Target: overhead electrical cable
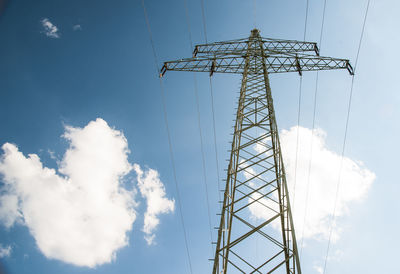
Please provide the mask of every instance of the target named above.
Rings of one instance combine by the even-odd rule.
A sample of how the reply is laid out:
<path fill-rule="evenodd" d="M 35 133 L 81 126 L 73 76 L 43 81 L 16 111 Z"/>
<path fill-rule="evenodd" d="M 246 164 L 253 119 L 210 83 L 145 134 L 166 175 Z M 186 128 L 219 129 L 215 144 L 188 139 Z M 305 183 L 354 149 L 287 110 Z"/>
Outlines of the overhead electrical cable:
<path fill-rule="evenodd" d="M 298 154 L 299 146 L 299 132 L 300 120 L 301 108 L 302 88 L 303 77 L 304 76 L 300 75 L 299 86 L 298 106 L 297 121 L 296 143 L 295 164 L 294 179 L 293 192 L 293 206 L 295 202 L 296 193 L 297 173 Z M 306 0 L 306 5 L 305 18 L 304 29 L 303 40 L 305 43 L 306 37 L 307 28 L 308 14 L 309 4 L 309 0 Z"/>
<path fill-rule="evenodd" d="M 256 0 L 253 0 L 253 10 L 254 14 L 253 12 L 254 20 L 254 26 L 256 29 L 257 24 L 256 15 L 257 8 L 256 10 Z"/>
<path fill-rule="evenodd" d="M 206 45 L 208 43 L 207 34 L 206 19 L 205 15 L 204 0 L 201 0 L 201 8 L 202 16 L 203 28 Z"/>
<path fill-rule="evenodd" d="M 180 194 L 179 185 L 177 179 L 175 163 L 173 153 L 171 137 L 168 121 L 167 110 L 166 105 L 164 88 L 162 80 L 159 76 L 159 72 L 158 65 L 159 63 L 154 44 L 153 37 L 146 8 L 145 5 L 144 0 L 142 0 L 142 5 L 144 13 L 146 23 L 151 45 L 156 69 L 159 80 L 160 88 L 160 92 L 162 100 L 164 119 L 165 124 L 167 132 L 170 158 L 176 190 L 177 200 L 178 205 L 181 224 L 183 230 L 184 238 L 185 245 L 189 268 L 190 273 L 193 274 L 192 268 L 191 259 L 189 251 L 187 236 L 183 215 Z"/>
<path fill-rule="evenodd" d="M 218 190 L 219 200 L 221 200 L 221 196 L 220 191 L 221 190 L 220 183 L 219 164 L 218 156 L 216 131 L 215 115 L 214 104 L 213 88 L 212 81 L 211 77 L 209 78 L 210 92 L 211 104 L 212 112 L 213 128 L 214 146 L 216 162 L 217 178 L 217 182 Z"/>
<path fill-rule="evenodd" d="M 304 42 L 306 38 L 307 28 L 308 17 L 309 5 L 309 0 L 306 0 L 306 11 L 305 16 L 304 31 L 303 40 Z"/>
<path fill-rule="evenodd" d="M 216 131 L 215 114 L 214 101 L 213 88 L 212 81 L 212 77 L 210 74 L 209 79 L 210 92 L 211 104 L 212 113 L 213 129 L 214 149 L 215 152 L 216 166 L 217 181 L 218 191 L 219 200 L 221 200 L 221 196 L 220 191 L 221 189 L 220 184 L 219 163 L 218 157 L 217 142 Z M 204 36 L 206 44 L 208 43 L 206 21 L 204 4 L 204 0 L 201 0 L 201 8 L 202 14 L 203 28 Z"/>
<path fill-rule="evenodd" d="M 198 94 L 198 90 L 196 74 L 193 74 L 194 84 L 194 89 L 196 105 L 197 113 L 197 118 L 199 133 L 200 142 L 201 148 L 202 166 L 205 191 L 206 200 L 207 206 L 208 219 L 209 225 L 210 239 L 211 249 L 213 253 L 212 241 L 213 237 L 212 236 L 212 227 L 210 207 L 209 198 L 208 186 L 207 185 L 206 166 L 204 150 L 203 142 L 203 138 L 201 126 L 201 121 L 199 101 Z M 186 15 L 186 22 L 188 30 L 190 43 L 190 48 L 192 51 L 193 47 L 192 36 L 191 30 L 189 13 L 188 9 L 187 0 L 184 0 L 185 11 Z"/>
<path fill-rule="evenodd" d="M 355 75 L 356 70 L 359 58 L 360 51 L 362 43 L 365 30 L 365 27 L 369 10 L 370 0 L 368 0 L 364 16 L 364 18 L 360 38 L 357 51 L 355 63 L 354 68 L 354 73 L 352 77 L 351 85 L 348 104 L 347 113 L 343 143 L 342 148 L 341 158 L 339 171 L 339 175 L 336 192 L 334 205 L 333 212 L 331 216 L 329 238 L 327 248 L 324 265 L 323 273 L 327 272 L 326 271 L 327 261 L 329 253 L 331 240 L 335 218 L 336 211 L 337 207 L 337 203 L 340 190 L 341 179 L 341 175 L 343 164 L 344 154 L 346 145 L 349 121 L 352 102 L 353 91 Z"/>
<path fill-rule="evenodd" d="M 306 190 L 305 204 L 303 224 L 303 225 L 300 248 L 300 258 L 302 258 L 302 254 L 304 239 L 304 235 L 306 224 L 307 215 L 308 207 L 309 193 L 310 177 L 312 164 L 313 146 L 315 123 L 317 103 L 318 88 L 319 76 L 319 71 L 317 71 L 316 74 L 316 78 L 314 95 L 313 114 L 312 127 L 311 134 L 309 158 L 308 169 L 307 181 Z M 327 1 L 325 0 L 324 1 L 323 12 L 322 16 L 322 20 L 320 32 L 319 46 L 321 51 L 322 44 L 324 25 L 325 21 L 326 9 L 326 5 Z"/>

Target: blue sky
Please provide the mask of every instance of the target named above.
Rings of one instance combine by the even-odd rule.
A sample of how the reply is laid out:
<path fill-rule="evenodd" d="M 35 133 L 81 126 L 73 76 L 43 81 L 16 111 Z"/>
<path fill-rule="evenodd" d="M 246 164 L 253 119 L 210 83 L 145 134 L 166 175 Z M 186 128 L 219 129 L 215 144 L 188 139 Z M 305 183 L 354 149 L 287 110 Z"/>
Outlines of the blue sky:
<path fill-rule="evenodd" d="M 170 158 L 159 84 L 141 2 L 124 0 L 114 1 L 24 1 L 0 1 L 0 95 L 0 146 L 7 142 L 15 144 L 24 155 L 37 154 L 44 166 L 56 169 L 71 141 L 61 137 L 66 131 L 65 126 L 81 129 L 101 117 L 110 127 L 123 133 L 131 153 L 127 156 L 129 163 L 158 171 L 168 199 L 175 200 L 175 211 L 158 215 L 160 223 L 154 231 L 156 243 L 150 246 L 146 243 L 142 229 L 148 199 L 141 194 L 133 170 L 122 183 L 126 189 L 137 189 L 134 197 L 136 218 L 126 235 L 128 244 L 118 249 L 113 260 L 95 267 L 77 266 L 59 259 L 47 258 L 26 224 L 19 222 L 10 227 L 0 226 L 0 247 L 10 247 L 10 254 L 0 259 L 7 273 L 189 273 Z M 400 58 L 397 48 L 400 3 L 393 0 L 372 1 L 356 73 L 353 98 L 345 156 L 377 176 L 364 192 L 359 193 L 360 188 L 350 188 L 356 198 L 343 202 L 347 212 L 338 218 L 340 236 L 332 246 L 326 273 L 386 273 L 395 271 L 397 239 L 394 232 L 400 229 L 398 198 L 397 161 L 400 111 L 396 106 L 400 103 L 395 65 Z M 201 161 L 199 133 L 194 93 L 193 75 L 189 73 L 167 72 L 164 78 L 166 102 L 177 175 L 193 273 L 211 272 L 211 249 Z M 264 37 L 303 40 L 306 1 L 255 1 L 250 1 L 204 1 L 208 41 L 220 41 L 247 37 L 256 25 Z M 342 147 L 351 77 L 344 71 L 320 72 L 315 126 L 324 131 L 326 149 L 340 155 Z M 354 65 L 367 0 L 328 1 L 320 55 L 350 59 Z M 145 1 L 159 62 L 191 56 L 189 34 L 186 22 L 184 1 Z M 220 174 L 224 179 L 237 94 L 240 83 L 239 75 L 214 75 L 213 80 Z M 197 74 L 201 121 L 213 226 L 217 226 L 218 199 L 208 74 Z M 270 76 L 279 129 L 289 129 L 297 124 L 297 110 L 299 77 L 296 73 Z M 311 237 L 306 240 L 301 260 L 304 273 L 316 273 L 323 263 L 327 241 Z M 313 100 L 315 85 L 315 73 L 304 73 L 300 125 L 309 130 L 312 126 Z M 306 40 L 319 42 L 323 1 L 310 0 Z M 200 1 L 189 1 L 188 6 L 193 44 L 204 43 Z M 47 35 L 43 23 L 44 18 L 57 28 L 57 37 Z M 318 208 L 320 204 L 310 204 L 311 210 Z M 2 176 L 2 195 L 6 192 Z"/>

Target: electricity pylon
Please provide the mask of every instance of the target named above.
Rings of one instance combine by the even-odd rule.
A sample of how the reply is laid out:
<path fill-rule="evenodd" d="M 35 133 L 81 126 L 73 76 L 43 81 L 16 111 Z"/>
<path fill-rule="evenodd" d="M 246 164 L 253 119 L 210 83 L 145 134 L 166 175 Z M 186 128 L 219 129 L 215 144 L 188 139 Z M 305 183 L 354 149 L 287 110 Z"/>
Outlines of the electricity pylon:
<path fill-rule="evenodd" d="M 242 79 L 226 182 L 213 268 L 213 274 L 226 273 L 301 273 L 299 257 L 285 173 L 268 75 L 271 73 L 298 72 L 301 76 L 303 71 L 346 69 L 353 75 L 353 69 L 348 60 L 319 56 L 319 51 L 316 43 L 262 38 L 257 29 L 253 29 L 249 38 L 199 45 L 195 46 L 193 57 L 164 63 L 160 76 L 164 75 L 167 70 L 218 73 L 242 73 Z"/>

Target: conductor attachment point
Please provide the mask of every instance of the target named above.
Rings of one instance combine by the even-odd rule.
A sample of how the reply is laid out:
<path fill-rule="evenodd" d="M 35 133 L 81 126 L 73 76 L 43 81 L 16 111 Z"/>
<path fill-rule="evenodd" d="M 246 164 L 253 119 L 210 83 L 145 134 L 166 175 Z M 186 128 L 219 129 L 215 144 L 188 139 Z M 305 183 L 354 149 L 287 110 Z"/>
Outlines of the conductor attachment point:
<path fill-rule="evenodd" d="M 215 60 L 213 60 L 211 65 L 210 74 L 210 78 L 212 76 L 215 70 L 216 65 Z"/>
<path fill-rule="evenodd" d="M 317 56 L 321 56 L 320 55 L 319 49 L 316 43 L 314 43 L 314 50 Z"/>
<path fill-rule="evenodd" d="M 346 67 L 350 74 L 351 75 L 353 76 L 354 74 L 354 70 L 349 61 L 347 61 L 346 66 Z"/>
<path fill-rule="evenodd" d="M 166 72 L 167 70 L 167 66 L 165 62 L 164 64 L 160 71 L 159 77 L 162 78 Z"/>
<path fill-rule="evenodd" d="M 301 66 L 298 58 L 297 57 L 296 55 L 296 67 L 300 76 L 302 76 Z"/>

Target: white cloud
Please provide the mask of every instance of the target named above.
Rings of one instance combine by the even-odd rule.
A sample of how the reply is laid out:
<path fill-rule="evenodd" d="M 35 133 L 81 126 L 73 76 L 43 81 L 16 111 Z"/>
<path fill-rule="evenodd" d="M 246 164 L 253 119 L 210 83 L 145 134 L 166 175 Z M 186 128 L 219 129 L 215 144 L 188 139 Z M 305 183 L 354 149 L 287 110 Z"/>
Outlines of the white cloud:
<path fill-rule="evenodd" d="M 164 213 L 174 212 L 174 200 L 170 200 L 164 196 L 166 195 L 164 186 L 160 180 L 159 175 L 157 171 L 152 169 L 148 169 L 147 171 L 143 172 L 139 165 L 135 164 L 133 167 L 137 174 L 138 186 L 141 194 L 147 201 L 147 209 L 145 213 L 144 220 L 144 225 L 143 230 L 146 234 L 145 239 L 149 245 L 153 244 L 155 236 L 153 232 L 157 227 L 159 223 L 158 215 Z"/>
<path fill-rule="evenodd" d="M 23 217 L 23 222 L 29 229 L 42 253 L 47 257 L 57 259 L 77 265 L 93 267 L 97 265 L 112 261 L 115 256 L 116 251 L 128 243 L 126 234 L 132 227 L 135 217 L 132 201 L 132 194 L 122 187 L 120 179 L 131 170 L 131 166 L 127 160 L 127 156 L 129 152 L 126 139 L 121 132 L 111 129 L 103 119 L 97 119 L 83 128 L 67 127 L 64 137 L 69 141 L 70 145 L 60 164 L 59 175 L 54 169 L 44 168 L 37 154 L 31 154 L 25 157 L 14 144 L 7 143 L 3 145 L 4 154 L 0 161 L 0 172 L 3 176 L 7 195 L 2 196 L 2 202 L 6 201 L 7 214 L 0 214 L 2 220 L 6 226 L 11 226 L 13 221 Z M 18 210 L 14 209 L 18 204 Z"/>
<path fill-rule="evenodd" d="M 325 240 L 329 237 L 330 227 L 330 219 L 333 209 L 338 180 L 338 176 L 341 158 L 340 155 L 328 149 L 325 143 L 326 133 L 320 129 L 316 129 L 312 138 L 312 130 L 303 127 L 299 127 L 299 145 L 297 165 L 297 176 L 295 201 L 293 205 L 294 173 L 297 132 L 297 127 L 293 127 L 289 130 L 283 130 L 280 137 L 284 160 L 289 192 L 290 195 L 297 240 L 301 240 L 301 237 Z M 371 185 L 375 179 L 375 174 L 366 168 L 361 162 L 357 162 L 344 156 L 343 162 L 340 189 L 337 203 L 336 216 L 344 216 L 349 213 L 349 207 L 351 203 L 362 200 L 366 195 Z M 267 212 L 264 206 L 258 203 L 253 203 L 249 208 L 253 217 L 263 219 L 270 218 L 273 211 Z M 305 208 L 310 156 L 311 139 L 313 148 L 312 154 L 311 171 L 309 183 L 309 189 L 308 204 L 305 223 L 304 225 Z M 339 238 L 340 232 L 340 228 L 336 222 L 333 227 L 332 240 L 334 242 Z M 276 206 L 265 198 L 260 201 L 268 205 Z M 260 152 L 260 148 L 255 146 L 254 149 Z M 251 197 L 256 199 L 259 197 Z"/>
<path fill-rule="evenodd" d="M 42 27 L 44 28 L 43 33 L 45 33 L 45 35 L 51 38 L 59 38 L 60 36 L 58 28 L 47 18 L 43 18 L 41 21 Z"/>
<path fill-rule="evenodd" d="M 72 27 L 74 31 L 78 31 L 83 29 L 82 28 L 80 24 L 76 24 L 78 25 L 75 25 Z"/>
<path fill-rule="evenodd" d="M 0 258 L 2 258 L 9 257 L 11 254 L 12 249 L 10 245 L 9 245 L 5 247 L 4 248 L 2 244 L 0 244 Z"/>
<path fill-rule="evenodd" d="M 49 149 L 47 151 L 51 159 L 58 161 L 57 156 L 56 158 L 55 152 Z"/>
<path fill-rule="evenodd" d="M 21 220 L 22 215 L 19 211 L 18 202 L 18 196 L 15 194 L 3 194 L 0 198 L 0 219 L 4 225 L 5 227 L 9 228 L 17 221 Z"/>
<path fill-rule="evenodd" d="M 128 143 L 122 132 L 109 127 L 105 121 L 99 118 L 83 128 L 66 127 L 66 131 L 63 137 L 69 142 L 69 147 L 60 162 L 58 171 L 43 166 L 39 157 L 35 154 L 23 155 L 14 144 L 7 143 L 2 146 L 4 153 L 0 159 L 0 173 L 4 184 L 1 190 L 0 203 L 0 220 L 6 227 L 10 227 L 16 222 L 26 225 L 34 238 L 39 249 L 46 257 L 60 260 L 74 265 L 92 267 L 110 262 L 114 259 L 118 250 L 128 244 L 128 234 L 136 218 L 134 195 L 134 190 L 129 191 L 121 184 L 124 177 L 132 170 L 132 166 L 128 161 Z M 145 235 L 151 234 L 158 223 L 157 214 L 172 212 L 174 203 L 165 198 L 165 189 L 155 170 L 147 171 L 144 177 L 139 165 L 134 166 L 139 173 L 139 187 L 142 193 L 147 199 L 148 209 L 145 216 Z"/>
<path fill-rule="evenodd" d="M 314 265 L 313 268 L 318 274 L 323 274 L 323 268 L 320 266 L 318 266 Z"/>

